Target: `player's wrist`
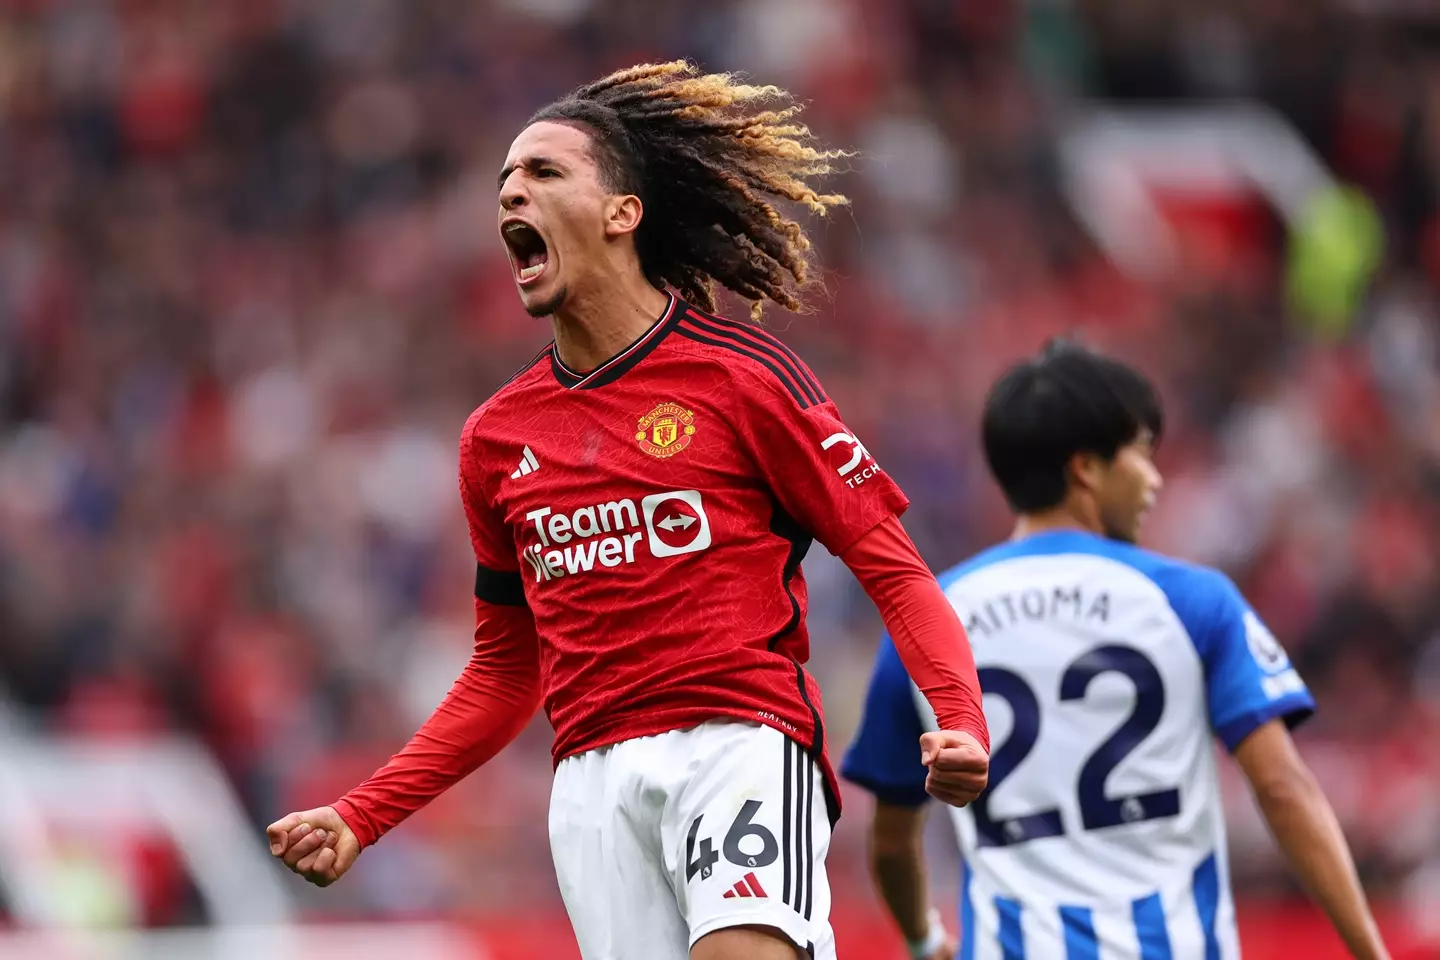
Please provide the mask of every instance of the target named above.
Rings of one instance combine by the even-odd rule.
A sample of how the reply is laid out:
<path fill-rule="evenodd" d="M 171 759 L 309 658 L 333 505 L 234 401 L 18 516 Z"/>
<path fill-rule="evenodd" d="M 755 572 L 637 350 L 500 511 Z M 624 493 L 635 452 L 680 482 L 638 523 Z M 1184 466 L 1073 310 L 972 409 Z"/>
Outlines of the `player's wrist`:
<path fill-rule="evenodd" d="M 379 838 L 367 830 L 368 824 L 357 805 L 349 799 L 348 795 L 339 799 L 330 805 L 341 825 L 346 830 L 355 838 L 362 850 L 370 846 Z"/>
<path fill-rule="evenodd" d="M 925 937 L 919 940 L 907 940 L 907 947 L 913 960 L 925 960 L 930 957 L 943 946 L 946 941 L 947 933 L 938 910 L 932 907 L 928 912 L 926 917 L 927 931 Z"/>

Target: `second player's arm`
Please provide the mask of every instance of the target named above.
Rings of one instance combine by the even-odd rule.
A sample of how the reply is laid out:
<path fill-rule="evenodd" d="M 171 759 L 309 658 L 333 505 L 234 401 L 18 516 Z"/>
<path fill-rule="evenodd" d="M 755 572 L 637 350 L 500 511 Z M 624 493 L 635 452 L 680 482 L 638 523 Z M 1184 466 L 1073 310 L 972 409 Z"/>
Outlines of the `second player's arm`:
<path fill-rule="evenodd" d="M 872 875 L 882 899 L 914 955 L 931 960 L 945 960 L 954 955 L 954 943 L 940 925 L 938 913 L 929 907 L 928 886 L 923 848 L 923 834 L 926 810 L 925 806 L 901 806 L 877 800 L 872 822 L 869 850 Z"/>
<path fill-rule="evenodd" d="M 1264 816 L 1283 853 L 1316 902 L 1323 909 L 1354 957 L 1364 960 L 1388 960 L 1389 956 L 1367 903 L 1345 838 L 1330 804 L 1298 752 L 1282 720 L 1269 720 L 1244 739 L 1233 753 L 1245 773 Z"/>

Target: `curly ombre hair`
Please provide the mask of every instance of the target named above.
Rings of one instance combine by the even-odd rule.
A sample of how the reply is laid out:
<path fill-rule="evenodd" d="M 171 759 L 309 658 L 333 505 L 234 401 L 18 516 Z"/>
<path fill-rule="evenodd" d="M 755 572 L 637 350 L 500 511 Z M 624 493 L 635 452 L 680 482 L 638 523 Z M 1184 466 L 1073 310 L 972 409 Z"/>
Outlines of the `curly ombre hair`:
<path fill-rule="evenodd" d="M 642 269 L 655 286 L 669 286 L 702 310 L 714 311 L 717 283 L 750 302 L 752 319 L 759 320 L 766 299 L 790 310 L 802 310 L 801 289 L 806 286 L 811 244 L 800 224 L 780 213 L 769 198 L 785 198 L 819 215 L 848 201 L 843 195 L 819 192 L 808 180 L 834 172 L 830 161 L 850 154 L 818 146 L 808 128 L 795 120 L 804 107 L 779 87 L 748 85 L 729 74 L 705 74 L 687 60 L 633 66 L 580 88 L 536 113 L 529 122 L 548 121 L 578 125 L 593 137 L 594 157 L 607 190 L 639 196 L 646 212 L 635 234 Z"/>

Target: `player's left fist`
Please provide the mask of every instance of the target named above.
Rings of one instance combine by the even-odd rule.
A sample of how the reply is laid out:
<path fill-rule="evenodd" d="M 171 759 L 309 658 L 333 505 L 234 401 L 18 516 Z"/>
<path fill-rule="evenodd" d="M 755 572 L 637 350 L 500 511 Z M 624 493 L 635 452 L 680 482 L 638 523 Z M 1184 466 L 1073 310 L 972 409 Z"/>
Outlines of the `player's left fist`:
<path fill-rule="evenodd" d="M 943 730 L 924 733 L 920 738 L 921 760 L 929 769 L 926 784 L 927 792 L 938 800 L 957 807 L 964 806 L 977 798 L 988 784 L 989 755 L 976 738 L 969 733 Z"/>

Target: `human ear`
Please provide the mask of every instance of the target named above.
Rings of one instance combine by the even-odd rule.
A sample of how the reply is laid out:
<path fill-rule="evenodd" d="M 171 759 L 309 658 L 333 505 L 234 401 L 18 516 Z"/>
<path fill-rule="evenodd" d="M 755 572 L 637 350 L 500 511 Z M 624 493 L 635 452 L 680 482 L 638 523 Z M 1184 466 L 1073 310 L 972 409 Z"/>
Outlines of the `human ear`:
<path fill-rule="evenodd" d="M 605 213 L 605 229 L 607 237 L 618 237 L 632 233 L 637 229 L 643 216 L 643 205 L 638 196 L 630 195 L 618 195 L 608 198 Z"/>
<path fill-rule="evenodd" d="M 1097 454 L 1090 452 L 1078 452 L 1072 456 L 1067 466 L 1068 479 L 1072 485 L 1083 490 L 1094 492 L 1099 490 L 1103 483 L 1109 463 Z"/>

